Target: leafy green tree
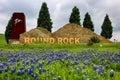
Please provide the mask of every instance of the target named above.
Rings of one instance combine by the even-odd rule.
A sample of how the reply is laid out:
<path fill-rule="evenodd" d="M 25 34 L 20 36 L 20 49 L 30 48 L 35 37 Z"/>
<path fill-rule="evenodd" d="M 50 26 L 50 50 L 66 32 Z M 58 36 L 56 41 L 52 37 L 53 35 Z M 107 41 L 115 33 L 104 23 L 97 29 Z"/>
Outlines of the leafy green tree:
<path fill-rule="evenodd" d="M 83 20 L 83 25 L 84 27 L 89 29 L 93 31 L 94 31 L 94 26 L 92 20 L 91 22 L 91 18 L 88 12 L 85 14 L 84 22 Z"/>
<path fill-rule="evenodd" d="M 75 6 L 72 10 L 72 12 L 69 19 L 69 23 L 75 23 L 79 25 L 81 25 L 80 22 L 80 14 L 79 9 Z"/>
<path fill-rule="evenodd" d="M 5 34 L 5 38 L 7 43 L 8 43 L 10 38 L 11 38 L 12 26 L 12 19 L 10 19 L 6 27 Z"/>
<path fill-rule="evenodd" d="M 104 21 L 101 27 L 102 28 L 101 35 L 102 36 L 108 39 L 110 39 L 112 36 L 113 29 L 112 24 L 110 20 L 108 15 L 106 13 L 106 17 L 105 15 Z"/>
<path fill-rule="evenodd" d="M 50 15 L 48 10 L 47 3 L 44 2 L 41 7 L 39 14 L 39 17 L 37 23 L 37 27 L 41 27 L 45 28 L 49 31 L 51 32 L 52 26 L 52 22 L 50 18 Z"/>

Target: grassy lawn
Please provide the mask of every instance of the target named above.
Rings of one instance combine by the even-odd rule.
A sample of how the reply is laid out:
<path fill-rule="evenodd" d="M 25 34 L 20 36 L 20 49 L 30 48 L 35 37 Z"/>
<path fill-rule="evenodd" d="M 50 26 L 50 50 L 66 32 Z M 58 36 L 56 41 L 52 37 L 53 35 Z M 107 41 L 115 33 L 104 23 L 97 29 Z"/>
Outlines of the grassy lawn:
<path fill-rule="evenodd" d="M 3 34 L 0 34 L 0 47 L 3 47 L 1 46 L 6 45 L 6 43 L 5 38 Z"/>

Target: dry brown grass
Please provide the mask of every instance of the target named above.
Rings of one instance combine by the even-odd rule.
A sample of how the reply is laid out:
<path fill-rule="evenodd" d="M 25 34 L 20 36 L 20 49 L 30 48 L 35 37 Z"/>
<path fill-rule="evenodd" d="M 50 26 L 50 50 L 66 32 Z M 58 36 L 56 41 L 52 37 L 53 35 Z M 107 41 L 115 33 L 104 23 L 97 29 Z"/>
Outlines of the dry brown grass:
<path fill-rule="evenodd" d="M 52 35 L 48 30 L 41 27 L 38 28 L 36 28 L 22 34 L 20 34 L 20 42 L 24 43 L 24 38 L 28 37 L 31 38 L 33 37 L 36 38 L 40 37 L 38 38 L 43 37 L 47 38 L 52 37 Z"/>
<path fill-rule="evenodd" d="M 73 37 L 71 38 L 80 38 L 82 43 L 87 43 L 90 38 L 94 36 L 99 38 L 101 42 L 107 43 L 111 43 L 111 41 L 107 39 L 106 39 L 103 37 L 99 35 L 98 35 L 92 31 L 86 28 L 84 28 L 76 24 L 72 24 L 74 23 L 70 24 L 67 24 L 58 30 L 53 33 L 52 36 L 56 38 L 60 37 L 65 38 L 65 37 L 69 38 Z"/>

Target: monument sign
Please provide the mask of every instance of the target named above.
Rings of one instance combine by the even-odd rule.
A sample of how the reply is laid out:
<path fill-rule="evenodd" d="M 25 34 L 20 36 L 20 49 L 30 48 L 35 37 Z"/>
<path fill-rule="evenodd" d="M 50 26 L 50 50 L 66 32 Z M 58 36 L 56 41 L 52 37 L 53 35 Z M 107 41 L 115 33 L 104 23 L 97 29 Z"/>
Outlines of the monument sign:
<path fill-rule="evenodd" d="M 12 18 L 12 26 L 11 39 L 19 39 L 21 37 L 19 36 L 22 32 L 23 34 L 26 30 L 26 24 L 25 17 L 24 13 L 13 13 Z"/>

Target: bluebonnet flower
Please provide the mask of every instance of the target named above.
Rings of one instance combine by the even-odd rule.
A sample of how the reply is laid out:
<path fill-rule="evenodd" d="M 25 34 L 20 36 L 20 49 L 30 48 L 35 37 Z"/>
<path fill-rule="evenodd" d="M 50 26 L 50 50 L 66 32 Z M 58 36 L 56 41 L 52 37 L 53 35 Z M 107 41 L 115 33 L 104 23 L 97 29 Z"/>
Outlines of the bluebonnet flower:
<path fill-rule="evenodd" d="M 51 64 L 52 62 L 52 60 L 50 58 L 47 63 L 47 64 Z"/>
<path fill-rule="evenodd" d="M 0 72 L 1 74 L 3 70 L 0 70 Z"/>
<path fill-rule="evenodd" d="M 34 77 L 34 73 L 29 74 L 33 77 Z"/>
<path fill-rule="evenodd" d="M 110 77 L 113 77 L 114 75 L 114 71 L 112 69 L 110 72 Z"/>
<path fill-rule="evenodd" d="M 100 70 L 99 68 L 95 71 L 99 74 L 100 74 Z"/>
<path fill-rule="evenodd" d="M 100 65 L 98 67 L 100 70 L 104 68 L 102 67 L 104 66 Z"/>
<path fill-rule="evenodd" d="M 16 62 L 16 59 L 14 57 L 9 61 L 12 62 Z"/>
<path fill-rule="evenodd" d="M 34 74 L 34 75 L 35 80 L 38 76 L 37 74 Z"/>
<path fill-rule="evenodd" d="M 25 64 L 28 65 L 29 63 L 29 61 L 25 61 Z"/>
<path fill-rule="evenodd" d="M 8 66 L 8 63 L 6 62 L 2 62 L 2 63 L 4 66 Z"/>
<path fill-rule="evenodd" d="M 82 80 L 84 80 L 84 76 L 82 76 Z"/>
<path fill-rule="evenodd" d="M 85 75 L 87 75 L 87 72 L 84 72 Z"/>
<path fill-rule="evenodd" d="M 43 64 L 41 61 L 39 64 L 40 69 L 41 67 L 42 69 Z"/>
<path fill-rule="evenodd" d="M 15 73 L 16 69 L 17 68 L 13 68 L 11 72 L 11 73 Z"/>
<path fill-rule="evenodd" d="M 48 70 L 45 68 L 39 68 L 39 72 L 41 75 L 42 72 L 46 72 Z"/>
<path fill-rule="evenodd" d="M 20 70 L 24 70 L 25 69 L 23 65 L 20 69 Z"/>
<path fill-rule="evenodd" d="M 61 76 L 58 76 L 58 80 L 61 80 Z"/>
<path fill-rule="evenodd" d="M 29 74 L 33 73 L 33 69 L 32 68 L 28 68 L 27 71 L 28 75 Z"/>
<path fill-rule="evenodd" d="M 0 68 L 3 68 L 3 64 L 0 64 Z"/>
<path fill-rule="evenodd" d="M 108 70 L 108 65 L 107 66 L 106 64 L 105 69 Z"/>
<path fill-rule="evenodd" d="M 89 60 L 85 60 L 84 63 L 86 65 L 90 65 L 91 63 L 91 61 Z"/>
<path fill-rule="evenodd" d="M 42 71 L 42 68 L 39 68 L 39 72 L 41 75 Z"/>
<path fill-rule="evenodd" d="M 34 59 L 31 58 L 30 61 L 32 63 L 34 63 Z"/>
<path fill-rule="evenodd" d="M 93 65 L 93 69 L 95 72 L 98 68 L 96 65 Z"/>
<path fill-rule="evenodd" d="M 58 80 L 55 78 L 53 78 L 53 80 Z"/>
<path fill-rule="evenodd" d="M 53 70 L 52 69 L 51 75 L 54 76 L 54 74 L 55 74 Z"/>
<path fill-rule="evenodd" d="M 5 72 L 8 72 L 8 68 L 9 67 L 5 68 Z"/>
<path fill-rule="evenodd" d="M 71 66 L 74 66 L 76 64 L 73 62 L 71 62 Z"/>
<path fill-rule="evenodd" d="M 42 68 L 42 71 L 45 72 L 48 70 L 46 68 Z"/>
<path fill-rule="evenodd" d="M 77 73 L 79 73 L 80 72 L 80 68 L 76 68 Z"/>
<path fill-rule="evenodd" d="M 21 74 L 21 72 L 19 71 L 15 73 L 18 75 L 16 76 L 20 76 Z"/>

